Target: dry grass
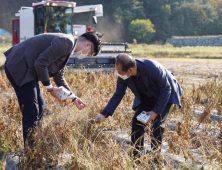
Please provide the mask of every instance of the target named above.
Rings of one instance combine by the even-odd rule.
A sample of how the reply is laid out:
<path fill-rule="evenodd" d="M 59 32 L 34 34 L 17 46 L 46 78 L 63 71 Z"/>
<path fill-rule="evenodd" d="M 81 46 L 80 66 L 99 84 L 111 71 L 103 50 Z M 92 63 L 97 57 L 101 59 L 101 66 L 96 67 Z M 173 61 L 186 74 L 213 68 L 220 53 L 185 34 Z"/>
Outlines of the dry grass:
<path fill-rule="evenodd" d="M 132 102 L 134 97 L 132 93 L 128 90 L 121 104 L 117 109 L 114 116 L 108 119 L 100 125 L 93 124 L 91 120 L 102 110 L 115 90 L 116 74 L 112 72 L 108 75 L 104 73 L 93 73 L 88 76 L 84 72 L 78 73 L 70 72 L 66 74 L 66 79 L 74 92 L 88 104 L 88 107 L 80 111 L 71 103 L 67 101 L 59 103 L 56 99 L 48 95 L 46 91 L 42 87 L 47 107 L 44 120 L 42 125 L 42 129 L 37 131 L 36 136 L 36 147 L 25 155 L 22 151 L 21 114 L 19 111 L 16 97 L 10 84 L 6 78 L 5 74 L 1 71 L 0 76 L 0 86 L 1 90 L 0 101 L 0 107 L 1 111 L 0 120 L 0 147 L 3 152 L 15 152 L 22 157 L 22 169 L 26 169 L 27 166 L 35 167 L 47 165 L 42 158 L 54 164 L 61 164 L 69 169 L 134 169 L 135 165 L 140 169 L 149 168 L 148 160 L 152 159 L 153 155 L 148 154 L 140 159 L 142 163 L 138 166 L 128 154 L 130 146 L 121 147 L 121 146 L 110 133 L 106 133 L 107 130 L 116 130 L 117 128 L 124 129 L 130 132 L 131 128 L 131 121 L 133 114 L 131 110 Z M 220 123 L 211 121 L 210 116 L 211 111 L 217 108 L 221 108 L 222 102 L 222 85 L 219 79 L 212 80 L 186 90 L 183 79 L 177 77 L 185 90 L 182 99 L 182 108 L 180 111 L 177 106 L 173 107 L 171 113 L 171 119 L 179 117 L 177 123 L 175 123 L 176 131 L 167 130 L 165 140 L 169 146 L 168 152 L 176 155 L 181 154 L 188 160 L 192 160 L 195 165 L 198 160 L 192 153 L 191 149 L 196 148 L 203 154 L 204 160 L 214 167 L 220 167 L 222 157 L 221 153 L 222 149 L 221 145 L 222 127 Z M 205 106 L 203 112 L 199 118 L 195 122 L 194 115 L 194 110 L 197 105 Z M 34 157 L 34 161 L 30 162 L 25 158 L 29 155 Z M 171 169 L 172 165 L 168 164 L 165 168 Z M 182 164 L 180 169 L 185 169 Z"/>
<path fill-rule="evenodd" d="M 61 164 L 69 169 L 137 169 L 150 169 L 152 162 L 153 154 L 148 154 L 139 159 L 141 165 L 136 165 L 133 159 L 128 153 L 132 147 L 127 145 L 122 146 L 109 131 L 115 131 L 118 129 L 126 130 L 130 135 L 131 127 L 131 120 L 134 113 L 131 108 L 134 97 L 129 89 L 120 105 L 117 109 L 114 116 L 107 119 L 101 125 L 93 124 L 92 120 L 106 105 L 116 88 L 116 73 L 111 73 L 108 75 L 104 73 L 93 73 L 89 75 L 83 72 L 78 73 L 70 72 L 65 75 L 67 81 L 74 93 L 88 104 L 88 107 L 80 111 L 69 101 L 59 102 L 51 96 L 42 88 L 47 107 L 41 129 L 37 130 L 36 137 L 36 147 L 31 151 L 24 155 L 23 146 L 21 120 L 21 114 L 18 108 L 17 100 L 14 92 L 4 73 L 0 71 L 0 108 L 1 112 L 0 117 L 0 154 L 10 152 L 15 153 L 21 157 L 22 163 L 21 169 L 28 169 L 28 167 L 47 167 L 49 162 L 53 164 Z M 218 115 L 222 115 L 222 86 L 220 76 L 216 78 L 209 78 L 200 83 L 189 86 L 186 84 L 190 77 L 199 75 L 203 76 L 212 74 L 211 72 L 198 69 L 195 73 L 188 71 L 179 69 L 175 70 L 176 76 L 183 88 L 182 105 L 182 110 L 173 105 L 169 119 L 169 124 L 171 123 L 176 127 L 175 131 L 167 128 L 164 139 L 169 147 L 166 153 L 171 153 L 182 156 L 187 160 L 193 161 L 193 167 L 180 162 L 176 169 L 197 169 L 197 164 L 206 164 L 213 169 L 220 169 L 222 157 L 222 127 L 219 121 L 210 120 L 212 111 L 217 110 Z M 181 57 L 193 49 L 185 48 L 178 49 L 173 47 L 157 46 L 145 46 L 139 45 L 132 48 L 139 56 L 159 56 L 166 57 L 156 50 L 170 50 L 168 57 L 175 56 L 177 50 L 181 52 Z M 157 58 L 161 62 L 183 63 L 187 62 L 194 65 L 201 63 L 205 68 L 206 64 L 221 64 L 221 60 L 215 60 L 175 59 Z M 208 53 L 215 47 L 203 48 L 201 47 L 193 50 L 201 54 Z M 195 115 L 195 111 L 198 106 L 202 106 L 202 113 L 198 116 Z M 168 162 L 165 169 L 173 169 L 175 162 Z M 0 169 L 4 168 L 5 154 L 0 161 Z M 191 151 L 194 149 L 201 153 L 202 157 L 198 157 Z M 149 128 L 145 131 L 148 138 L 147 144 L 150 142 L 150 132 Z M 214 70 L 213 75 L 220 75 L 221 70 Z M 28 156 L 34 157 L 34 161 L 30 162 L 27 159 Z M 44 157 L 48 162 L 42 161 Z M 189 78 L 183 78 L 185 74 Z M 217 53 L 220 53 L 220 46 L 219 48 Z M 202 52 L 201 50 L 208 50 Z"/>
<path fill-rule="evenodd" d="M 3 53 L 9 49 L 12 45 L 10 44 L 0 44 L 0 53 Z"/>
<path fill-rule="evenodd" d="M 136 56 L 145 58 L 149 57 L 160 58 L 184 58 L 191 58 L 210 59 L 221 59 L 222 57 L 222 47 L 220 46 L 215 46 L 193 47 L 172 47 L 174 46 L 169 44 L 163 45 L 155 45 L 139 44 L 135 45 L 131 44 L 129 46 L 133 51 L 133 55 Z"/>

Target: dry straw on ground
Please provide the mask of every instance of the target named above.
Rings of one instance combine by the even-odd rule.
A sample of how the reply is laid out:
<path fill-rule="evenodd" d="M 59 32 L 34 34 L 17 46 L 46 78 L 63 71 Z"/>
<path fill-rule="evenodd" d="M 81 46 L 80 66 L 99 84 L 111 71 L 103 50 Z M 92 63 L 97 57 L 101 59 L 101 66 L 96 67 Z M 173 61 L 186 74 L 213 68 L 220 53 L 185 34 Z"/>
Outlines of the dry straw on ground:
<path fill-rule="evenodd" d="M 150 169 L 152 162 L 147 160 L 152 160 L 154 154 L 148 154 L 138 160 L 142 163 L 137 166 L 128 153 L 131 146 L 122 147 L 110 133 L 106 133 L 107 130 L 126 129 L 130 134 L 131 128 L 130 123 L 134 113 L 131 109 L 134 96 L 129 89 L 120 105 L 115 112 L 115 116 L 108 119 L 99 125 L 91 123 L 93 118 L 101 111 L 107 103 L 114 92 L 116 87 L 116 74 L 112 73 L 108 74 L 104 73 L 92 73 L 89 75 L 83 72 L 76 73 L 71 71 L 66 74 L 66 79 L 75 94 L 87 103 L 88 107 L 80 111 L 69 101 L 59 102 L 51 96 L 42 88 L 47 107 L 41 129 L 37 129 L 36 136 L 35 147 L 24 155 L 22 144 L 21 114 L 19 110 L 17 100 L 13 90 L 4 73 L 0 72 L 0 108 L 1 112 L 0 117 L 0 152 L 16 152 L 21 158 L 21 169 L 25 169 L 28 167 L 41 167 L 48 166 L 50 163 L 54 165 L 58 163 L 69 169 L 132 169 L 136 168 L 143 169 Z M 194 165 L 200 160 L 191 153 L 190 149 L 195 148 L 201 152 L 203 157 L 204 162 L 218 168 L 220 167 L 222 156 L 222 128 L 220 123 L 210 120 L 210 113 L 216 108 L 220 108 L 222 103 L 222 85 L 219 78 L 214 80 L 210 80 L 199 85 L 193 86 L 190 88 L 185 87 L 184 80 L 178 77 L 180 83 L 184 90 L 182 101 L 182 107 L 180 110 L 177 106 L 173 106 L 169 120 L 175 120 L 176 131 L 168 129 L 166 131 L 164 140 L 168 143 L 169 147 L 168 151 L 176 155 L 181 154 L 188 160 L 192 160 Z M 205 106 L 202 113 L 199 118 L 194 117 L 195 106 Z M 169 164 L 164 168 L 172 169 L 173 165 Z M 32 157 L 34 161 L 29 161 L 27 157 Z M 182 164 L 180 169 L 186 169 Z M 3 160 L 0 165 L 3 168 Z M 149 136 L 149 129 L 146 134 Z M 222 112 L 218 109 L 218 114 Z"/>

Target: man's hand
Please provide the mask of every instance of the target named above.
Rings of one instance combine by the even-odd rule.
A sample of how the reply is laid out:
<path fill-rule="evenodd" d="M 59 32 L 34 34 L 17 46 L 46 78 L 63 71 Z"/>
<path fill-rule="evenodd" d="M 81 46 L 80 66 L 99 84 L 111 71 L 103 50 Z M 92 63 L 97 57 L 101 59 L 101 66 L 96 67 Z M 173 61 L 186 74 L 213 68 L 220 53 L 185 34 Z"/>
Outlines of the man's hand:
<path fill-rule="evenodd" d="M 50 89 L 47 89 L 48 93 L 49 91 L 51 95 L 56 98 L 60 100 L 61 100 L 59 97 L 59 92 L 62 91 L 62 88 L 58 88 L 54 87 Z"/>
<path fill-rule="evenodd" d="M 95 122 L 97 123 L 101 123 L 105 118 L 105 116 L 101 114 L 97 115 L 95 118 Z"/>
<path fill-rule="evenodd" d="M 77 98 L 74 102 L 77 108 L 80 110 L 86 107 L 87 106 L 81 99 Z"/>
<path fill-rule="evenodd" d="M 145 113 L 151 116 L 150 117 L 148 121 L 146 122 L 148 123 L 154 120 L 158 115 L 159 114 L 154 113 L 156 112 L 150 111 Z"/>

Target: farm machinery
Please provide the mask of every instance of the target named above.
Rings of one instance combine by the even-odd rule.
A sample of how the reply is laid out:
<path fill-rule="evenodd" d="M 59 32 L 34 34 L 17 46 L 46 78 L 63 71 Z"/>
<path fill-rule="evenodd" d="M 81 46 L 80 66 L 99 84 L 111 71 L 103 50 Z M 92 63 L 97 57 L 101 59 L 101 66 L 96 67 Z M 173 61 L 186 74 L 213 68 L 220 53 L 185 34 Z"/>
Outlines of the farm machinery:
<path fill-rule="evenodd" d="M 12 43 L 15 45 L 29 38 L 39 34 L 57 32 L 61 33 L 72 34 L 78 36 L 88 31 L 93 31 L 89 26 L 88 28 L 84 25 L 73 25 L 75 22 L 74 14 L 77 13 L 87 12 L 94 11 L 96 16 L 93 16 L 93 23 L 96 24 L 97 22 L 97 17 L 103 17 L 103 6 L 100 4 L 96 5 L 76 6 L 76 2 L 56 1 L 43 1 L 41 2 L 33 3 L 31 7 L 23 7 L 14 15 L 19 18 L 12 20 L 12 29 L 13 39 Z M 113 68 L 115 65 L 115 57 L 120 53 L 131 53 L 127 44 L 125 43 L 103 43 L 101 53 L 96 56 L 87 56 L 87 58 L 82 59 L 78 59 L 74 57 L 69 59 L 67 64 L 69 67 L 80 68 L 78 67 L 97 68 L 105 68 L 109 67 Z"/>

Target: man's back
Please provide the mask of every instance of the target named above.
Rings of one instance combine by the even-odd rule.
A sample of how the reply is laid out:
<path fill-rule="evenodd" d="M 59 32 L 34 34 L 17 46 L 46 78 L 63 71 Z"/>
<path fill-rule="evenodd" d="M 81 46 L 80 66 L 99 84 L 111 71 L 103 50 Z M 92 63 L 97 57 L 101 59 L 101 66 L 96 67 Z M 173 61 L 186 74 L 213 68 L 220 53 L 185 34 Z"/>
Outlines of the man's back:
<path fill-rule="evenodd" d="M 53 33 L 44 34 L 38 35 L 27 40 L 21 43 L 16 45 L 4 53 L 6 57 L 6 66 L 17 84 L 20 86 L 28 82 L 38 78 L 38 77 L 42 75 L 37 75 L 39 70 L 36 70 L 35 66 L 40 58 L 45 59 L 49 66 L 54 64 L 58 65 L 62 65 L 65 60 L 66 55 L 71 52 L 74 45 L 74 37 L 70 34 Z M 59 57 L 63 58 L 56 62 L 54 59 Z M 51 70 L 52 73 L 59 70 Z M 56 67 L 60 70 L 61 68 Z M 50 62 L 53 61 L 53 63 Z"/>

